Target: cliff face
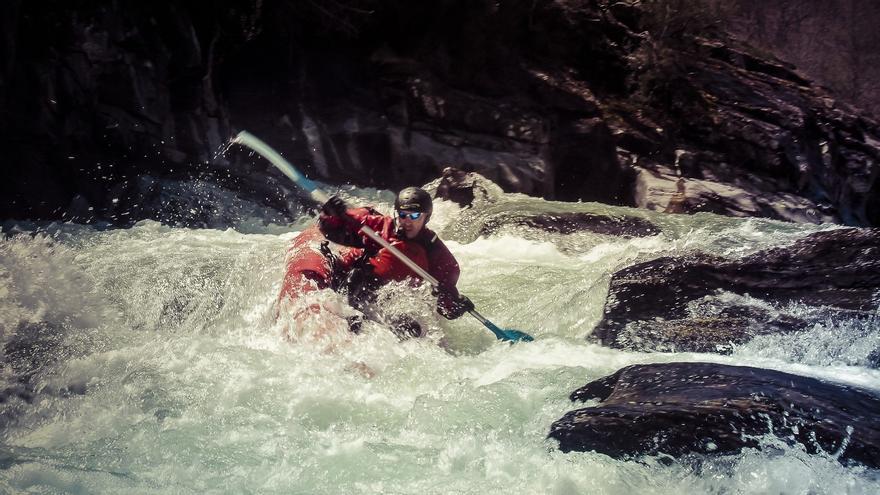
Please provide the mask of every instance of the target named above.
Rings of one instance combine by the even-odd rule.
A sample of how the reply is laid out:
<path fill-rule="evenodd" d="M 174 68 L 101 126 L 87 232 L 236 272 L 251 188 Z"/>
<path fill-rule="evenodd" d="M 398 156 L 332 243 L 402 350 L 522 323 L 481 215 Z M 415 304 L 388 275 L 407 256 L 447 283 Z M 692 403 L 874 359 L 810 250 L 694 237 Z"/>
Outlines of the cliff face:
<path fill-rule="evenodd" d="M 644 6 L 602 1 L 414 2 L 362 0 L 323 5 L 279 0 L 221 2 L 213 11 L 184 0 L 154 6 L 131 2 L 49 2 L 49 7 L 14 1 L 4 22 L 4 63 L 0 93 L 3 166 L 12 180 L 4 182 L 4 217 L 82 217 L 87 210 L 118 220 L 148 195 L 135 177 L 207 178 L 284 210 L 283 181 L 244 154 L 216 155 L 217 148 L 238 129 L 247 129 L 265 139 L 314 178 L 390 188 L 427 182 L 448 165 L 483 174 L 506 189 L 554 199 L 596 201 L 676 212 L 712 211 L 724 214 L 867 225 L 880 225 L 880 187 L 877 182 L 880 136 L 877 124 L 837 101 L 781 61 L 763 58 L 703 24 L 686 2 L 652 2 Z M 163 212 L 141 209 L 131 216 L 161 217 Z"/>
<path fill-rule="evenodd" d="M 732 33 L 757 47 L 773 52 L 781 58 L 797 65 L 800 70 L 847 101 L 867 110 L 876 118 L 880 113 L 880 85 L 875 83 L 880 77 L 880 30 L 876 29 L 880 21 L 880 3 L 855 0 L 779 0 L 771 3 L 758 0 L 718 0 L 713 2 Z"/>
<path fill-rule="evenodd" d="M 13 2 L 3 20 L 6 39 L 2 50 L 6 62 L 0 75 L 0 92 L 3 169 L 11 181 L 4 180 L 3 195 L 12 200 L 4 203 L 3 216 L 57 218 L 69 212 L 84 220 L 90 207 L 99 216 L 107 214 L 130 181 L 143 174 L 163 176 L 189 176 L 201 163 L 212 162 L 211 152 L 225 140 L 230 123 L 213 71 L 221 64 L 218 45 L 220 19 L 212 21 L 213 13 L 206 13 L 203 19 L 195 17 L 186 2 L 172 2 L 162 7 L 134 2 Z"/>

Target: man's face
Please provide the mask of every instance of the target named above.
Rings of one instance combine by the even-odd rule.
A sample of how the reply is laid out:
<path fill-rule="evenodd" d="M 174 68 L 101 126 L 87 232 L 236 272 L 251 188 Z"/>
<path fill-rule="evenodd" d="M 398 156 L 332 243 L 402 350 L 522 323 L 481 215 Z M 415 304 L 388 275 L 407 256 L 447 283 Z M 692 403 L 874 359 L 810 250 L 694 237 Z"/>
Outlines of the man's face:
<path fill-rule="evenodd" d="M 416 237 L 424 226 L 427 218 L 427 214 L 420 212 L 416 212 L 408 210 L 399 210 L 397 214 L 398 230 L 402 232 L 405 238 L 410 239 Z"/>

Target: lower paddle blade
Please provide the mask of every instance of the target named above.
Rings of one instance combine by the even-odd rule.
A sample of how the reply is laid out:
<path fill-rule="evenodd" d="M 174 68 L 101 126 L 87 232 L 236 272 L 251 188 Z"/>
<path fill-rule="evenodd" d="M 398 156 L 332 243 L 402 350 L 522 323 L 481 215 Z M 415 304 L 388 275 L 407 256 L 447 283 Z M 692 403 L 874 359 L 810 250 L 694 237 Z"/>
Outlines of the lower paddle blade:
<path fill-rule="evenodd" d="M 531 336 L 521 331 L 509 329 L 502 329 L 487 319 L 474 309 L 472 309 L 468 312 L 477 319 L 497 337 L 500 340 L 515 342 L 521 341 L 528 342 L 535 340 Z"/>
<path fill-rule="evenodd" d="M 504 336 L 504 340 L 508 340 L 514 342 L 522 341 L 525 342 L 530 342 L 534 340 L 534 338 L 528 334 L 517 330 L 509 329 L 505 329 L 501 331 Z"/>

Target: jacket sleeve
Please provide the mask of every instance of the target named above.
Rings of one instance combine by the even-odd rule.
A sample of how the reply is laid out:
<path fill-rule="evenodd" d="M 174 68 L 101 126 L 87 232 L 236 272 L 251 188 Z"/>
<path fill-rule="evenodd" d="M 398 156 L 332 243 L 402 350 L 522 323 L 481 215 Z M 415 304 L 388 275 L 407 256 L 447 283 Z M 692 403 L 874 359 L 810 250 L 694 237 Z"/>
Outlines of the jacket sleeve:
<path fill-rule="evenodd" d="M 457 261 L 442 241 L 437 239 L 430 255 L 430 268 L 429 273 L 435 277 L 439 283 L 438 291 L 437 310 L 441 315 L 448 319 L 454 319 L 462 316 L 466 309 L 460 302 L 460 295 L 456 287 L 460 274 L 460 267 Z"/>
<path fill-rule="evenodd" d="M 318 226 L 320 230 L 328 240 L 343 245 L 361 248 L 365 247 L 366 238 L 359 233 L 361 227 L 365 225 L 377 230 L 382 225 L 384 217 L 371 208 L 351 208 L 347 210 L 347 218 L 342 218 L 324 213 L 319 214 Z"/>
<path fill-rule="evenodd" d="M 460 274 L 460 268 L 457 261 L 445 245 L 438 239 L 439 246 L 435 247 L 430 258 L 430 268 L 429 273 L 438 280 L 441 292 L 448 292 L 457 296 L 458 294 L 456 287 Z"/>

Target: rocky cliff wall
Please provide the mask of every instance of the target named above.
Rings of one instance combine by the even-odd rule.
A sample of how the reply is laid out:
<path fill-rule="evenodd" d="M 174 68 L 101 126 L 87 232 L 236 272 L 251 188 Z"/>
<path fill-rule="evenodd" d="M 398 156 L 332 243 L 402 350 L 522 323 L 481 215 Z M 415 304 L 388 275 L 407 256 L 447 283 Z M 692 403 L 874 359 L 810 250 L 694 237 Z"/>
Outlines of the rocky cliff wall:
<path fill-rule="evenodd" d="M 597 1 L 418 2 L 361 0 L 326 4 L 277 0 L 224 1 L 207 10 L 201 3 L 182 0 L 153 5 L 136 2 L 12 2 L 4 22 L 3 67 L 0 94 L 4 181 L 4 217 L 73 218 L 107 217 L 120 223 L 137 216 L 163 218 L 162 209 L 134 209 L 145 200 L 142 177 L 199 178 L 219 183 L 285 211 L 284 182 L 261 163 L 242 153 L 216 154 L 222 143 L 238 129 L 247 129 L 265 139 L 312 176 L 330 182 L 390 188 L 427 182 L 447 166 L 481 173 L 506 189 L 554 199 L 596 201 L 680 213 L 703 211 L 806 222 L 830 221 L 856 225 L 880 224 L 878 173 L 880 134 L 876 123 L 830 96 L 788 65 L 759 55 L 701 22 L 683 3 L 670 1 L 675 16 L 659 16 L 654 4 Z"/>

